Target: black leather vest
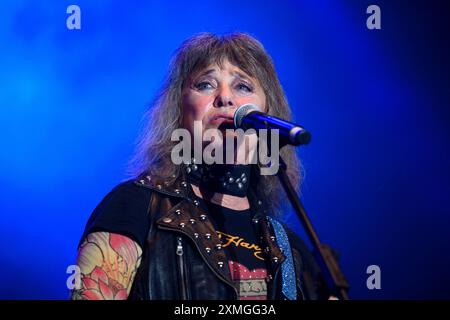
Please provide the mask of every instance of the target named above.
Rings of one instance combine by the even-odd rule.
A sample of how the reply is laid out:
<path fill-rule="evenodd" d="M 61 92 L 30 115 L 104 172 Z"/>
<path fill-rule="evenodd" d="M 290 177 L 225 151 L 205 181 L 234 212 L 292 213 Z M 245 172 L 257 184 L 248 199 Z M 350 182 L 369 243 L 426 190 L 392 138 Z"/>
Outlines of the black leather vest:
<path fill-rule="evenodd" d="M 150 225 L 141 263 L 132 286 L 129 299 L 186 300 L 202 300 L 206 299 L 223 300 L 233 300 L 238 298 L 238 289 L 232 280 L 226 255 L 220 245 L 220 241 L 206 212 L 199 205 L 192 192 L 191 186 L 182 180 L 170 185 L 147 175 L 134 183 L 152 192 L 148 210 Z M 261 246 L 268 261 L 268 299 L 286 299 L 281 290 L 281 265 L 286 258 L 276 243 L 274 233 L 266 219 L 266 207 L 262 201 L 249 196 L 250 203 L 255 213 L 253 220 L 258 231 Z M 310 257 L 310 253 L 305 247 L 299 248 L 294 245 L 292 251 L 296 276 L 298 299 L 322 299 L 316 278 L 317 267 Z"/>

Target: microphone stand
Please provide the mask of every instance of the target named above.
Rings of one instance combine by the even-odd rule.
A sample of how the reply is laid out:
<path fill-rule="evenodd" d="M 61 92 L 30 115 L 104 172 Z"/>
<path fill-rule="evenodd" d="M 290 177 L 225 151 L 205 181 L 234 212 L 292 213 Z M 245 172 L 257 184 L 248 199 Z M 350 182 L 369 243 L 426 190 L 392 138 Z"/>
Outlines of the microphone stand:
<path fill-rule="evenodd" d="M 277 174 L 282 185 L 306 232 L 312 243 L 317 253 L 325 272 L 325 276 L 328 281 L 328 285 L 332 287 L 332 293 L 342 300 L 349 300 L 348 293 L 349 285 L 342 272 L 339 266 L 335 256 L 331 248 L 326 245 L 321 243 L 318 236 L 313 227 L 298 196 L 287 175 L 287 166 L 280 154 L 279 159 L 279 163 L 280 167 Z"/>

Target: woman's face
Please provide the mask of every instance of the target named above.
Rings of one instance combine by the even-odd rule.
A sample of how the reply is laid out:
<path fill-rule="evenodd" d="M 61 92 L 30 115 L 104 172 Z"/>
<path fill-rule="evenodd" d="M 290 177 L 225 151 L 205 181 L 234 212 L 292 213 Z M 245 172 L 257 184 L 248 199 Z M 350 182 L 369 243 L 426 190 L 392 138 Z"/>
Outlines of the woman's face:
<path fill-rule="evenodd" d="M 194 121 L 202 121 L 203 132 L 208 129 L 220 129 L 224 135 L 226 129 L 233 128 L 233 118 L 235 110 L 241 105 L 249 103 L 257 105 L 265 112 L 266 107 L 265 103 L 266 99 L 265 95 L 258 81 L 248 75 L 239 68 L 225 60 L 221 68 L 217 65 L 212 65 L 197 73 L 195 77 L 190 80 L 183 90 L 182 100 L 183 110 L 183 127 L 189 130 L 192 136 L 194 132 Z"/>

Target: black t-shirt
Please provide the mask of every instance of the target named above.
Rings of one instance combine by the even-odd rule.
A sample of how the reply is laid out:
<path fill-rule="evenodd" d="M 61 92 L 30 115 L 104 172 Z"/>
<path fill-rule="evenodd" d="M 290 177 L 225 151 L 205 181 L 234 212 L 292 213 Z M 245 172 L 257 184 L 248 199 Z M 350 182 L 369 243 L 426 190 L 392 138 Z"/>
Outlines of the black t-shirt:
<path fill-rule="evenodd" d="M 234 210 L 204 201 L 200 201 L 203 207 L 206 207 L 228 258 L 232 278 L 234 282 L 238 284 L 239 290 L 239 299 L 244 300 L 265 300 L 267 297 L 267 282 L 266 284 L 267 271 L 264 257 L 262 249 L 259 245 L 256 231 L 252 222 L 252 211 L 249 209 L 240 211 Z"/>
<path fill-rule="evenodd" d="M 108 193 L 93 211 L 86 225 L 85 230 L 81 239 L 80 244 L 89 233 L 100 231 L 115 233 L 127 236 L 138 244 L 143 250 L 148 233 L 150 220 L 147 214 L 147 210 L 151 197 L 151 193 L 148 189 L 136 186 L 133 181 L 127 181 L 116 186 L 112 191 Z"/>

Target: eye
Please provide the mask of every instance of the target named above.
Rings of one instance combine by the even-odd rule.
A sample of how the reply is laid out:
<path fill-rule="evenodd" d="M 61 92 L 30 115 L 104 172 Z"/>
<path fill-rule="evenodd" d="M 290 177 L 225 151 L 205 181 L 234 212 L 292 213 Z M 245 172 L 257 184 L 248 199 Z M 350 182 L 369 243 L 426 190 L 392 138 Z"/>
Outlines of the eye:
<path fill-rule="evenodd" d="M 253 92 L 253 88 L 248 84 L 242 82 L 238 84 L 236 85 L 238 86 L 236 86 L 239 91 L 242 91 L 250 93 Z"/>
<path fill-rule="evenodd" d="M 204 81 L 202 81 L 198 83 L 193 86 L 198 90 L 202 91 L 203 90 L 207 90 L 212 89 L 214 88 L 212 84 L 210 82 Z"/>

